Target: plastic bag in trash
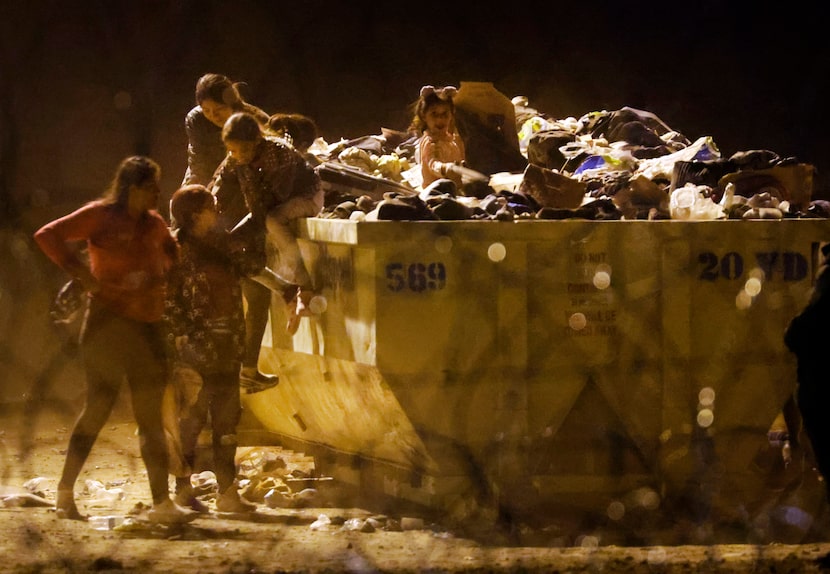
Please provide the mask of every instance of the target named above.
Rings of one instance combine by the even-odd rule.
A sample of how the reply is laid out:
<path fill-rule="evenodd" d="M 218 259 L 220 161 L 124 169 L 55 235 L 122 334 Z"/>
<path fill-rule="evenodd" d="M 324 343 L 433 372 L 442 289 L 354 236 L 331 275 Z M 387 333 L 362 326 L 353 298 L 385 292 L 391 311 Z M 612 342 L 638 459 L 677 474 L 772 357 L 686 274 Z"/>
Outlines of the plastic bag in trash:
<path fill-rule="evenodd" d="M 685 220 L 708 220 L 721 219 L 725 217 L 724 209 L 713 201 L 711 194 L 712 189 L 707 186 L 698 186 L 691 184 L 686 185 L 673 191 L 670 197 L 669 208 L 672 219 Z"/>
<path fill-rule="evenodd" d="M 688 147 L 673 153 L 655 158 L 641 160 L 633 174 L 642 175 L 649 179 L 653 180 L 658 178 L 671 181 L 675 163 L 679 161 L 705 161 L 718 159 L 722 156 L 712 137 L 708 136 L 701 136 Z"/>

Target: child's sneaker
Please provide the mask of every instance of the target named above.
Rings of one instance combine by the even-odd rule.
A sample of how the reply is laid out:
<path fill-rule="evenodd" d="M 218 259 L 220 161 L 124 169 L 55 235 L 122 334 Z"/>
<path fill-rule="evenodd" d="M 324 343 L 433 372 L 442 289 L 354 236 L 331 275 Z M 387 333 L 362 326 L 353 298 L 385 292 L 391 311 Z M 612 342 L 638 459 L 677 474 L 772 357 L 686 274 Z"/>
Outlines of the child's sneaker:
<path fill-rule="evenodd" d="M 274 387 L 279 384 L 279 379 L 277 375 L 267 374 L 261 372 L 255 368 L 251 368 L 243 367 L 240 371 L 240 386 L 247 394 L 256 393 Z"/>

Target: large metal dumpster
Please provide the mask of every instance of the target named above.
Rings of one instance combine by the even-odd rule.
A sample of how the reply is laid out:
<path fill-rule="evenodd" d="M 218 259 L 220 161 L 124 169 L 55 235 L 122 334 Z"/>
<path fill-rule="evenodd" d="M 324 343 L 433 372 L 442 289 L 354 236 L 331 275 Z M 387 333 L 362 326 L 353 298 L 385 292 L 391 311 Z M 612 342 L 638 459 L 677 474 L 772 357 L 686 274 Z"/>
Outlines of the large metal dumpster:
<path fill-rule="evenodd" d="M 795 388 L 795 364 L 781 341 L 785 325 L 806 301 L 816 270 L 819 243 L 830 240 L 830 225 L 826 220 L 680 221 L 361 222 L 308 218 L 301 225 L 302 248 L 329 306 L 321 316 L 305 320 L 292 340 L 283 334 L 280 306 L 275 306 L 272 346 L 263 348 L 263 362 L 282 377 L 279 387 L 245 397 L 245 407 L 269 430 L 291 444 L 325 451 L 320 460 L 341 478 L 385 494 L 449 510 L 490 499 L 514 509 L 543 508 L 555 503 L 600 510 L 631 492 L 648 492 L 665 504 L 706 490 L 706 503 L 737 514 L 762 505 L 769 482 L 768 467 L 759 462 L 769 450 L 768 431 Z"/>

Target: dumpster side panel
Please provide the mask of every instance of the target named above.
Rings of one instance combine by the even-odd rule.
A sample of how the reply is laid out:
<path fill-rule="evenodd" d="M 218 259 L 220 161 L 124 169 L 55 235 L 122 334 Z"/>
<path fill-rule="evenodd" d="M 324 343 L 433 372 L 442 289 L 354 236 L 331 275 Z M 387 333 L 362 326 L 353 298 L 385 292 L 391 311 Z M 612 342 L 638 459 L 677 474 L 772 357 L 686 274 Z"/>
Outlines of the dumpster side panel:
<path fill-rule="evenodd" d="M 708 451 L 710 480 L 717 481 L 716 495 L 712 503 L 715 508 L 735 508 L 758 502 L 769 479 L 767 469 L 759 467 L 756 461 L 769 450 L 767 432 L 795 389 L 795 362 L 783 344 L 783 333 L 789 319 L 798 312 L 813 282 L 816 269 L 816 242 L 826 237 L 826 227 L 811 222 L 785 221 L 776 222 L 749 221 L 740 226 L 706 225 L 696 226 L 690 252 L 691 309 L 688 393 L 689 441 L 692 453 L 704 443 Z"/>
<path fill-rule="evenodd" d="M 280 381 L 276 387 L 250 395 L 243 395 L 244 405 L 268 431 L 287 437 L 294 437 L 309 445 L 327 445 L 338 451 L 360 458 L 384 460 L 404 468 L 426 473 L 437 473 L 438 469 L 391 390 L 376 368 L 351 361 L 328 359 L 318 356 L 279 349 L 262 348 L 261 365 L 270 371 L 279 373 Z"/>
<path fill-rule="evenodd" d="M 376 364 L 377 344 L 376 331 L 377 301 L 374 287 L 376 254 L 374 249 L 362 248 L 334 243 L 314 243 L 301 240 L 301 250 L 316 287 L 326 300 L 326 310 L 322 314 L 302 319 L 297 333 L 292 337 L 285 332 L 285 307 L 280 300 L 275 300 L 272 310 L 275 347 L 371 365 Z"/>
<path fill-rule="evenodd" d="M 637 226 L 597 225 L 587 222 L 570 222 L 558 228 L 556 236 L 532 243 L 528 259 L 534 262 L 528 290 L 530 328 L 529 359 L 531 376 L 528 393 L 530 438 L 535 446 L 531 462 L 535 476 L 552 491 L 595 493 L 597 488 L 626 489 L 641 483 L 654 474 L 662 395 L 662 342 L 660 338 L 661 301 L 656 295 L 660 288 L 660 236 Z"/>
<path fill-rule="evenodd" d="M 759 450 L 768 447 L 767 431 L 794 389 L 794 361 L 783 345 L 783 327 L 805 302 L 814 277 L 818 242 L 830 239 L 827 221 L 570 221 L 505 224 L 476 222 L 364 222 L 309 219 L 301 245 L 329 305 L 322 317 L 304 320 L 299 333 L 286 344 L 275 336 L 274 353 L 266 354 L 290 384 L 248 399 L 268 425 L 349 452 L 364 453 L 433 474 L 400 491 L 415 496 L 418 488 L 449 495 L 472 484 L 507 497 L 516 491 L 554 499 L 581 492 L 588 503 L 601 504 L 643 484 L 683 496 L 689 487 L 716 484 L 726 505 L 763 495 L 764 477 L 757 464 Z M 306 425 L 302 432 L 288 423 L 298 411 Z M 504 488 L 524 478 L 529 481 L 524 489 Z M 279 408 L 268 404 L 283 392 Z"/>
<path fill-rule="evenodd" d="M 387 311 L 378 315 L 378 366 L 393 388 L 407 415 L 431 449 L 437 449 L 446 455 L 439 463 L 450 476 L 469 464 L 482 465 L 481 455 L 507 434 L 518 435 L 517 425 L 524 431 L 526 402 L 524 388 L 526 354 L 525 247 L 522 242 L 498 242 L 472 241 L 462 233 L 454 233 L 451 226 L 441 233 L 408 243 L 385 242 L 378 250 L 378 305 Z"/>
<path fill-rule="evenodd" d="M 447 370 L 466 372 L 476 367 L 482 356 L 492 356 L 497 342 L 496 321 L 497 298 L 495 272 L 492 266 L 482 265 L 476 261 L 477 244 L 470 245 L 454 239 L 452 235 L 442 235 L 443 241 L 432 241 L 389 244 L 377 249 L 377 280 L 376 287 L 378 306 L 382 310 L 378 315 L 379 368 L 386 373 L 422 373 Z"/>

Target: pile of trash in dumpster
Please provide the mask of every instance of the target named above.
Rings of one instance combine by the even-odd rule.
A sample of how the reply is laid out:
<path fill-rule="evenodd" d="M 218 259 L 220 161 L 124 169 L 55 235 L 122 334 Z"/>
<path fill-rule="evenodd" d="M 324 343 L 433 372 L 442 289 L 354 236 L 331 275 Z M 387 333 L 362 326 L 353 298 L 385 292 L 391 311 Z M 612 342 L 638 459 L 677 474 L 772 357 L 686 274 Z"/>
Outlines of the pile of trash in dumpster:
<path fill-rule="evenodd" d="M 830 203 L 813 199 L 814 166 L 767 150 L 750 150 L 723 157 L 712 135 L 690 140 L 649 111 L 626 107 L 613 111 L 591 111 L 578 118 L 556 119 L 530 106 L 526 97 L 508 99 L 487 82 L 462 82 L 456 102 L 456 125 L 467 150 L 466 162 L 460 167 L 462 186 L 444 178 L 422 188 L 417 155 L 418 135 L 383 128 L 381 133 L 329 144 L 319 138 L 310 150 L 321 162 L 317 169 L 326 193 L 326 205 L 320 217 L 359 220 L 484 220 L 507 221 L 580 219 L 599 220 L 663 220 L 768 219 L 830 217 Z"/>

